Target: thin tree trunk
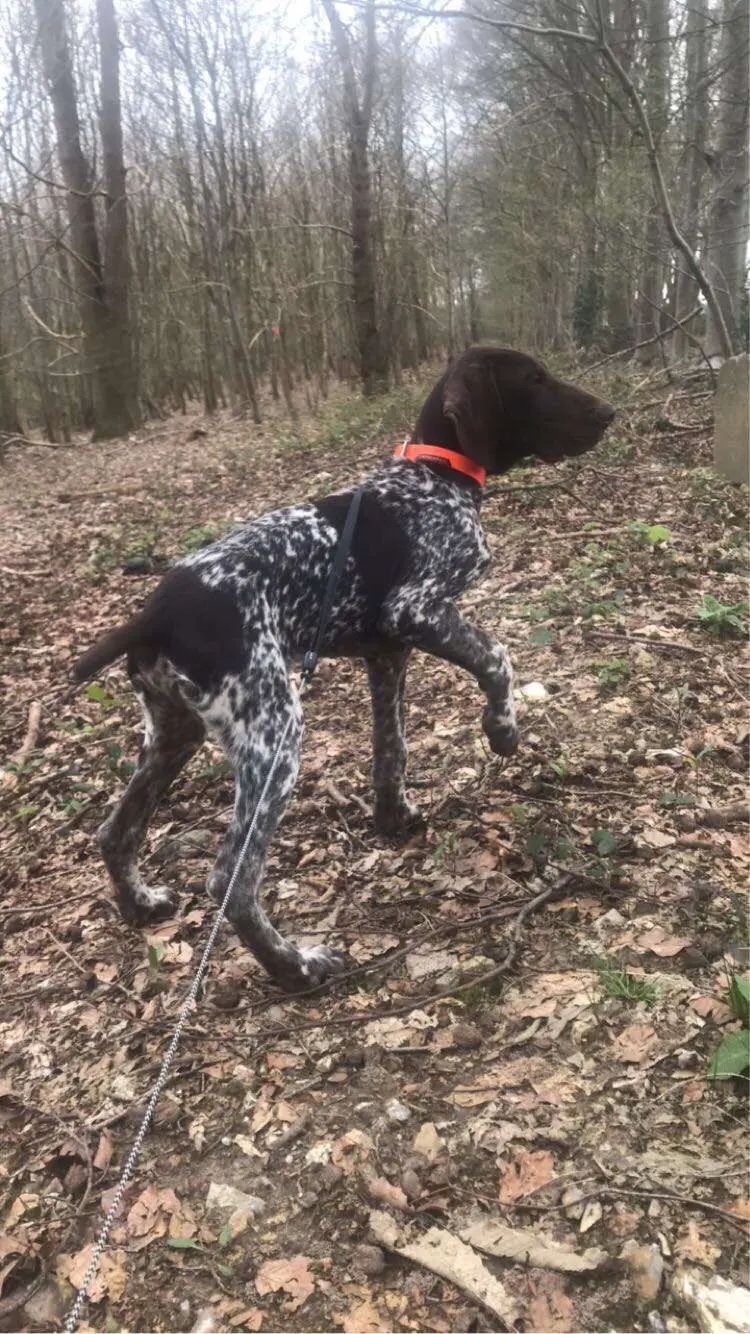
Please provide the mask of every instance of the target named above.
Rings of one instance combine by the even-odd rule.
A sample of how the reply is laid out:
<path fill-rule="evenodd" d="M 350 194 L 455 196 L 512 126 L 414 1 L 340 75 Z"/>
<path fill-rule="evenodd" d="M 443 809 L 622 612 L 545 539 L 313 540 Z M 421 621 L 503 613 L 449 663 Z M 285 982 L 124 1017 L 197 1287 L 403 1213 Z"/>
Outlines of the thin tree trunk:
<path fill-rule="evenodd" d="M 748 69 L 748 29 L 750 22 L 750 0 L 724 0 L 722 11 L 723 30 L 720 49 L 719 118 L 716 147 L 711 159 L 713 183 L 708 222 L 707 273 L 713 285 L 733 351 L 741 351 L 748 331 L 742 328 L 742 298 L 746 272 L 750 214 L 748 128 L 750 92 Z M 728 353 L 713 311 L 708 312 L 706 352 L 710 358 L 721 358 Z"/>
<path fill-rule="evenodd" d="M 331 0 L 322 0 L 331 28 L 343 75 L 349 149 L 349 177 L 351 198 L 352 262 L 352 283 L 355 326 L 363 391 L 368 396 L 387 387 L 388 365 L 378 326 L 373 252 L 372 189 L 369 156 L 369 140 L 376 69 L 375 13 L 372 0 L 368 0 L 365 16 L 366 42 L 362 96 L 358 93 L 349 35 Z"/>

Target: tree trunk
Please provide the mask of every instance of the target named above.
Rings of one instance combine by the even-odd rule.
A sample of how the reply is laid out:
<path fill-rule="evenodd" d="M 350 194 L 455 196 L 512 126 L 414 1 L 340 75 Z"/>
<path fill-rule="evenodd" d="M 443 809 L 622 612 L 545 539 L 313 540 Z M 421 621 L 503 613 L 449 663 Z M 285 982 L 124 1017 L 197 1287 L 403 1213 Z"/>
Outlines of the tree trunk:
<path fill-rule="evenodd" d="M 105 190 L 104 267 L 106 298 L 102 319 L 107 335 L 103 350 L 106 360 L 102 365 L 102 374 L 106 381 L 105 394 L 110 420 L 105 431 L 103 422 L 99 423 L 99 434 L 116 435 L 130 430 L 139 418 L 136 378 L 129 315 L 130 265 L 128 242 L 128 215 L 123 147 L 119 69 L 119 39 L 113 0 L 97 0 L 97 18 L 100 54 L 100 101 L 99 124 L 102 148 Z"/>
<path fill-rule="evenodd" d="M 750 0 L 724 0 L 722 11 L 723 28 L 720 49 L 721 78 L 719 86 L 718 130 L 715 150 L 710 160 L 713 181 L 707 229 L 708 237 L 706 264 L 707 274 L 713 285 L 733 349 L 737 353 L 745 344 L 747 330 L 742 328 L 743 293 L 746 271 L 750 215 L 748 129 L 748 107 L 750 96 L 748 72 L 748 26 L 750 22 Z M 709 310 L 705 353 L 712 358 L 722 358 L 725 352 L 715 320 Z"/>
<path fill-rule="evenodd" d="M 385 388 L 388 381 L 388 363 L 378 328 L 374 265 L 373 259 L 372 190 L 369 156 L 369 138 L 376 67 L 375 15 L 372 0 L 368 0 L 365 17 L 366 37 L 362 96 L 358 91 L 349 35 L 336 10 L 332 0 L 323 0 L 342 68 L 349 151 L 349 176 L 351 200 L 352 258 L 352 284 L 355 326 L 363 393 L 371 395 Z"/>
<path fill-rule="evenodd" d="M 642 243 L 643 247 L 637 304 L 637 342 L 648 342 L 635 353 L 635 360 L 642 365 L 650 365 L 661 356 L 660 343 L 647 341 L 655 338 L 659 331 L 664 267 L 662 252 L 663 232 L 660 206 L 652 189 L 652 197 L 647 212 Z M 645 103 L 657 152 L 667 125 L 669 76 L 669 23 L 668 0 L 648 0 L 647 25 L 647 47 L 644 58 L 647 63 L 648 75 L 646 80 Z"/>
<path fill-rule="evenodd" d="M 685 85 L 684 158 L 681 193 L 684 200 L 682 231 L 693 250 L 697 249 L 700 227 L 700 208 L 705 165 L 706 134 L 708 119 L 708 45 L 709 18 L 706 0 L 691 0 L 688 10 L 686 34 L 686 81 Z M 698 287 L 694 277 L 687 269 L 683 258 L 678 253 L 675 301 L 675 317 L 680 320 L 697 305 Z M 674 358 L 680 361 L 693 345 L 682 328 L 676 327 L 672 339 Z"/>

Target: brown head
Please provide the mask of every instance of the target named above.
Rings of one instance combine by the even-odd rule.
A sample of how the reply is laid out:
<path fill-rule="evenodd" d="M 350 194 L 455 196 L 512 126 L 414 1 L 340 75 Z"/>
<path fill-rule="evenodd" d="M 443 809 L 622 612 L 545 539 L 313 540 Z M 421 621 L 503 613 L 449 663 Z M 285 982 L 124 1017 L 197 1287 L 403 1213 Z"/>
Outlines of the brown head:
<path fill-rule="evenodd" d="M 596 445 L 616 414 L 611 405 L 592 394 L 553 376 L 533 357 L 513 350 L 475 347 L 458 356 L 427 399 L 419 418 L 413 439 L 457 449 L 480 464 L 491 474 L 502 473 L 526 456 L 536 455 L 545 462 L 556 462 L 585 453 Z"/>

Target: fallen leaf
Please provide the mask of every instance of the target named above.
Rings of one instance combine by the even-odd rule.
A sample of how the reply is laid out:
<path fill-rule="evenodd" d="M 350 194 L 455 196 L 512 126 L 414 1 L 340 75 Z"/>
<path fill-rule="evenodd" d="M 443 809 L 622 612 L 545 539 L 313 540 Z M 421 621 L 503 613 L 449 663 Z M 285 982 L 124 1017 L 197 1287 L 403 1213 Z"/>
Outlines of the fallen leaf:
<path fill-rule="evenodd" d="M 435 1162 L 445 1150 L 445 1142 L 439 1135 L 433 1122 L 425 1122 L 421 1126 L 414 1139 L 413 1146 L 414 1151 L 422 1156 L 430 1163 Z"/>
<path fill-rule="evenodd" d="M 529 1265 L 552 1269 L 561 1272 L 580 1273 L 597 1269 L 609 1257 L 603 1249 L 592 1247 L 580 1253 L 558 1243 L 539 1236 L 530 1230 L 509 1227 L 498 1221 L 480 1218 L 459 1231 L 459 1236 L 466 1242 L 488 1254 Z"/>
<path fill-rule="evenodd" d="M 639 837 L 642 842 L 656 849 L 663 849 L 674 845 L 676 841 L 675 836 L 667 834 L 662 831 L 655 828 L 650 827 L 643 830 Z"/>
<path fill-rule="evenodd" d="M 93 1161 L 93 1167 L 98 1170 L 103 1171 L 107 1169 L 111 1160 L 113 1152 L 113 1140 L 111 1132 L 105 1129 L 101 1134 L 96 1152 Z"/>
<path fill-rule="evenodd" d="M 370 1178 L 367 1183 L 368 1193 L 376 1200 L 391 1207 L 399 1209 L 404 1209 L 408 1207 L 408 1198 L 401 1188 L 391 1183 L 385 1178 Z"/>
<path fill-rule="evenodd" d="M 552 1155 L 548 1151 L 540 1150 L 526 1153 L 520 1152 L 513 1163 L 501 1164 L 502 1178 L 499 1191 L 500 1203 L 508 1204 L 519 1198 L 526 1196 L 546 1185 L 555 1175 Z"/>
<path fill-rule="evenodd" d="M 365 1132 L 355 1128 L 342 1135 L 333 1145 L 331 1152 L 331 1161 L 347 1174 L 353 1172 L 358 1165 L 365 1161 L 374 1150 L 375 1146 L 371 1137 Z"/>
<path fill-rule="evenodd" d="M 696 1221 L 692 1219 L 687 1222 L 686 1229 L 677 1240 L 675 1244 L 675 1253 L 683 1258 L 703 1265 L 709 1268 L 714 1268 L 716 1259 L 721 1255 L 721 1249 L 703 1237 Z"/>
<path fill-rule="evenodd" d="M 624 1029 L 613 1041 L 613 1053 L 616 1059 L 626 1063 L 640 1064 L 647 1059 L 656 1040 L 655 1031 L 651 1025 L 633 1024 Z"/>
<path fill-rule="evenodd" d="M 96 1303 L 107 1297 L 112 1301 L 120 1301 L 125 1290 L 126 1278 L 125 1268 L 126 1254 L 124 1250 L 117 1249 L 103 1254 L 89 1285 L 88 1291 L 90 1299 Z M 78 1290 L 82 1287 L 87 1274 L 94 1250 L 94 1246 L 92 1242 L 74 1255 L 62 1254 L 58 1256 L 56 1267 L 57 1276 L 66 1280 Z"/>
<path fill-rule="evenodd" d="M 541 1334 L 563 1333 L 576 1328 L 573 1303 L 563 1290 L 553 1290 L 541 1291 L 529 1302 L 527 1329 L 537 1331 Z"/>
<path fill-rule="evenodd" d="M 689 939 L 671 935 L 660 927 L 655 927 L 635 939 L 638 948 L 650 951 L 659 957 L 673 957 L 690 943 Z"/>
<path fill-rule="evenodd" d="M 513 1325 L 518 1315 L 516 1303 L 471 1247 L 446 1230 L 433 1226 L 411 1240 L 407 1231 L 400 1229 L 391 1216 L 379 1211 L 373 1211 L 370 1216 L 370 1228 L 376 1240 L 390 1249 L 448 1280 L 490 1309 L 507 1325 Z"/>
<path fill-rule="evenodd" d="M 297 1255 L 288 1259 L 270 1260 L 263 1263 L 257 1271 L 255 1282 L 256 1289 L 261 1296 L 282 1290 L 287 1293 L 291 1300 L 284 1305 L 292 1311 L 298 1309 L 314 1291 L 315 1285 L 309 1270 L 309 1259 L 302 1255 Z"/>
<path fill-rule="evenodd" d="M 390 1327 L 390 1323 L 384 1323 L 370 1298 L 365 1298 L 364 1300 L 353 1302 L 341 1320 L 341 1326 L 345 1334 L 376 1334 L 380 1331 L 387 1331 Z"/>

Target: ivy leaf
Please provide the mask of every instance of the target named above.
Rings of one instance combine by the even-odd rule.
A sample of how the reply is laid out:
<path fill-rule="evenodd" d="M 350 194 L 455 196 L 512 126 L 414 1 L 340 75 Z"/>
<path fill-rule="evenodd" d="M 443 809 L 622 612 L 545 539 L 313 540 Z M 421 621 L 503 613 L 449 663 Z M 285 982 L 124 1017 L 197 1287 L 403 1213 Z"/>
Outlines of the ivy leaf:
<path fill-rule="evenodd" d="M 708 1077 L 713 1080 L 726 1080 L 744 1073 L 750 1066 L 750 1030 L 744 1028 L 739 1031 L 727 1035 L 722 1041 L 711 1058 L 708 1068 Z"/>

